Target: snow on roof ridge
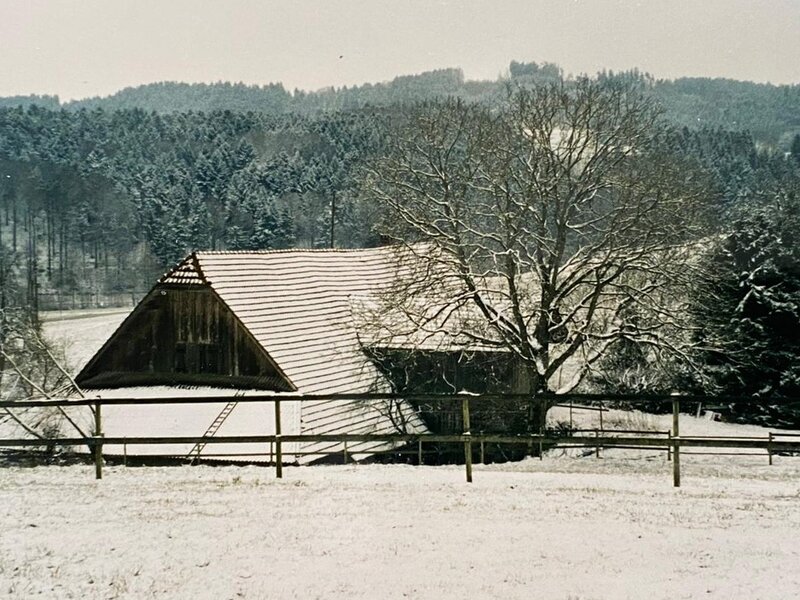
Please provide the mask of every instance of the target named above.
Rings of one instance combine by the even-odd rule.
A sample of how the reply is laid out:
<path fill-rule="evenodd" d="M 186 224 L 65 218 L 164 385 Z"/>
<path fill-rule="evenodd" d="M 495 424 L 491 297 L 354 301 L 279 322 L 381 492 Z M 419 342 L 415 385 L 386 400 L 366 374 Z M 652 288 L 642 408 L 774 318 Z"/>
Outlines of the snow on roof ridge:
<path fill-rule="evenodd" d="M 263 255 L 270 254 L 314 253 L 324 254 L 327 253 L 346 253 L 369 252 L 383 252 L 397 248 L 397 246 L 380 246 L 371 248 L 299 248 L 277 249 L 241 250 L 216 250 L 196 251 L 195 254 L 204 256 L 213 255 L 232 255 L 255 254 Z"/>
<path fill-rule="evenodd" d="M 295 395 L 295 392 L 280 392 L 255 388 L 236 388 L 220 386 L 183 384 L 139 384 L 130 386 L 93 388 L 88 390 L 93 396 L 102 397 L 133 398 L 133 399 L 154 397 L 211 396 L 242 397 L 248 395 L 262 395 L 266 396 L 285 395 Z M 162 396 L 167 391 L 175 392 L 175 396 Z"/>

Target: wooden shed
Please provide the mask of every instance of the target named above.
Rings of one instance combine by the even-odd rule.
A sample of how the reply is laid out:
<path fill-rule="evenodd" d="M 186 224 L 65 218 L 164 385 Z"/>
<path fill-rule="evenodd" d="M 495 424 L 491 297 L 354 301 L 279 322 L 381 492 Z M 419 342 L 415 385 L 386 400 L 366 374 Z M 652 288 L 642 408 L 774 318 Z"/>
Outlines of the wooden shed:
<path fill-rule="evenodd" d="M 164 402 L 155 407 L 109 406 L 103 411 L 106 436 L 187 436 L 268 435 L 275 432 L 272 403 L 240 402 L 237 398 L 254 394 L 326 395 L 399 392 L 407 394 L 516 391 L 519 368 L 512 354 L 496 343 L 477 343 L 473 334 L 483 327 L 479 339 L 490 340 L 491 331 L 485 319 L 470 302 L 457 302 L 444 310 L 457 282 L 431 274 L 430 250 L 424 245 L 403 249 L 390 247 L 352 250 L 310 250 L 194 252 L 165 274 L 79 373 L 75 381 L 94 397 L 158 397 Z M 282 434 L 388 433 L 433 430 L 444 433 L 462 431 L 458 417 L 443 420 L 442 414 L 405 401 L 384 403 L 334 399 L 282 402 Z M 163 454 L 220 458 L 246 455 L 246 460 L 272 460 L 272 449 L 258 444 L 229 445 L 212 444 L 195 447 L 126 447 L 127 454 Z M 284 444 L 283 454 L 288 462 L 311 462 L 344 453 L 343 443 Z M 474 426 L 507 428 L 487 406 L 475 411 Z M 361 458 L 392 447 L 372 442 L 349 445 L 348 455 Z M 224 397 L 220 403 L 170 404 L 170 397 Z M 403 291 L 415 287 L 411 303 L 403 301 Z M 108 452 L 122 453 L 124 449 L 105 446 Z"/>
<path fill-rule="evenodd" d="M 252 435 L 274 433 L 269 404 L 236 403 L 236 395 L 259 393 L 332 394 L 391 391 L 388 379 L 362 349 L 352 309 L 352 297 L 374 295 L 397 277 L 397 259 L 391 247 L 359 250 L 305 250 L 222 252 L 195 252 L 165 274 L 79 373 L 75 381 L 95 397 L 159 397 L 165 400 L 158 408 L 110 406 L 103 412 L 106 436 L 165 435 Z M 283 433 L 377 433 L 394 431 L 394 424 L 381 407 L 356 401 L 320 400 L 282 403 Z M 342 452 L 341 444 L 292 446 L 283 445 L 287 462 L 310 462 L 327 454 Z M 211 444 L 201 451 L 205 454 L 247 454 L 252 459 L 269 460 L 270 449 L 254 445 L 226 448 Z M 187 405 L 169 404 L 169 396 L 213 396 L 230 394 L 230 403 Z M 156 446 L 126 447 L 128 454 L 161 454 L 167 451 Z M 349 448 L 350 454 L 362 455 L 387 448 L 374 443 Z M 169 448 L 169 455 L 191 454 L 199 449 Z M 424 428 L 420 421 L 412 421 L 415 427 Z M 108 452 L 122 452 L 109 446 Z"/>

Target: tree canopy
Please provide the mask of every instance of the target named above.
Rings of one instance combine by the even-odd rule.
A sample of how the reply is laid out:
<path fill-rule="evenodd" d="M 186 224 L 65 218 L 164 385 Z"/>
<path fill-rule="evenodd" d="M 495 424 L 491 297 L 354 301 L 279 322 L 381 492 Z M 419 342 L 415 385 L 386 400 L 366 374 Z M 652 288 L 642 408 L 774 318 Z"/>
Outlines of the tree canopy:
<path fill-rule="evenodd" d="M 686 219 L 687 214 L 703 212 L 708 200 L 708 189 L 695 164 L 669 151 L 658 107 L 635 87 L 584 79 L 512 91 L 504 103 L 494 110 L 453 100 L 409 108 L 393 129 L 388 153 L 370 167 L 369 189 L 387 209 L 384 234 L 407 244 L 425 242 L 430 248 L 420 258 L 432 263 L 423 276 L 449 280 L 446 308 L 436 313 L 456 316 L 460 307 L 473 306 L 483 316 L 485 330 L 467 329 L 460 333 L 480 343 L 504 348 L 514 353 L 527 369 L 526 389 L 534 391 L 552 388 L 554 376 L 569 359 L 581 355 L 584 370 L 601 356 L 612 342 L 623 337 L 680 354 L 681 350 L 664 332 L 681 326 L 675 318 L 675 288 L 686 272 L 687 248 L 703 231 L 703 218 Z M 414 290 L 427 295 L 432 285 L 423 284 L 393 292 L 392 310 L 403 304 L 407 315 L 424 325 L 428 315 L 415 300 Z"/>
<path fill-rule="evenodd" d="M 752 405 L 734 408 L 739 417 L 756 418 L 765 422 L 797 425 L 800 420 L 800 409 L 769 405 L 772 398 L 800 397 L 800 294 L 800 179 L 794 174 L 780 184 L 743 206 L 725 234 L 719 238 L 706 257 L 708 277 L 696 291 L 692 314 L 699 326 L 698 335 L 701 344 L 703 365 L 709 391 L 735 396 L 749 396 L 762 401 L 761 408 L 755 410 Z"/>

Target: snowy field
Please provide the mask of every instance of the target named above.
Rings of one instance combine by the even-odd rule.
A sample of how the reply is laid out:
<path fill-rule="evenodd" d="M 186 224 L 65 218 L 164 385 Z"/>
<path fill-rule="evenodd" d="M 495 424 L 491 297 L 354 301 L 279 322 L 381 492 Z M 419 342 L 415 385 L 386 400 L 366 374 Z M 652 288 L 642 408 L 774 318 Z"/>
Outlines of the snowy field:
<path fill-rule="evenodd" d="M 672 488 L 671 466 L 662 451 L 607 450 L 596 460 L 588 449 L 552 450 L 544 460 L 475 467 L 475 483 L 465 484 L 463 467 L 343 466 L 285 468 L 285 480 L 276 480 L 272 469 L 260 467 L 105 468 L 102 482 L 93 480 L 93 466 L 0 468 L 0 598 L 365 598 L 545 598 L 549 600 L 718 598 L 779 599 L 800 597 L 800 458 L 778 457 L 770 467 L 766 456 L 714 457 L 682 454 L 682 489 Z M 52 340 L 65 343 L 71 368 L 80 367 L 117 327 L 128 311 L 116 309 L 55 315 L 45 319 L 45 331 Z M 609 410 L 604 416 L 604 429 L 669 430 L 672 416 Z M 683 435 L 767 436 L 766 428 L 720 423 L 681 415 Z M 575 409 L 572 425 L 586 428 L 599 427 L 599 413 Z M 547 415 L 551 425 L 569 420 L 568 408 L 554 408 Z"/>
<path fill-rule="evenodd" d="M 77 373 L 83 366 L 101 347 L 132 310 L 128 308 L 111 308 L 109 309 L 96 309 L 61 311 L 48 311 L 40 313 L 42 320 L 44 333 L 48 340 L 55 344 L 57 348 L 63 348 L 67 359 L 67 364 L 71 371 Z"/>
<path fill-rule="evenodd" d="M 492 598 L 605 599 L 708 598 L 786 599 L 800 596 L 800 459 L 778 457 L 771 468 L 765 458 L 686 458 L 683 489 L 671 488 L 670 465 L 661 454 L 640 453 L 635 457 L 616 457 L 608 450 L 604 459 L 556 457 L 497 466 L 476 466 L 474 484 L 465 484 L 463 468 L 362 465 L 288 468 L 281 482 L 270 469 L 256 467 L 106 468 L 104 481 L 94 481 L 91 466 L 0 468 L 0 597 L 17 598 Z"/>

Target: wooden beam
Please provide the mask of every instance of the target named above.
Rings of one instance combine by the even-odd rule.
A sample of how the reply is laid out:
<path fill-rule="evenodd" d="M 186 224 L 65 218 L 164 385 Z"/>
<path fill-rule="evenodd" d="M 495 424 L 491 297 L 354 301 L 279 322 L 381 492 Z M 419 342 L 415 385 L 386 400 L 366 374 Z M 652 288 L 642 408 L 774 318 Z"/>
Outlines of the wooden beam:
<path fill-rule="evenodd" d="M 466 479 L 468 483 L 472 483 L 472 451 L 470 427 L 469 398 L 467 395 L 462 398 L 462 412 L 464 435 L 466 439 L 464 444 Z"/>
<path fill-rule="evenodd" d="M 100 403 L 96 403 L 94 413 L 95 422 L 94 441 L 95 474 L 96 479 L 98 480 L 102 479 L 102 469 L 103 465 L 102 448 L 102 426 L 101 409 L 102 405 Z"/>
<path fill-rule="evenodd" d="M 229 396 L 177 396 L 165 398 L 108 398 L 62 399 L 11 401 L 0 401 L 0 408 L 29 408 L 38 407 L 94 405 L 98 401 L 105 405 L 133 405 L 229 402 Z M 272 401 L 278 396 L 283 401 L 353 400 L 368 401 L 400 400 L 419 401 L 458 401 L 461 395 L 437 394 L 378 394 L 374 393 L 328 394 L 274 393 L 274 392 L 237 397 L 239 402 L 257 402 Z M 634 397 L 619 395 L 572 394 L 568 395 L 539 394 L 542 398 L 555 401 L 561 401 L 570 399 L 587 402 L 612 401 L 628 402 L 633 405 L 656 401 L 667 403 L 677 398 L 680 402 L 695 401 L 699 398 L 721 402 L 732 402 L 736 401 L 753 403 L 753 398 L 725 397 L 676 396 L 672 398 L 663 396 L 654 397 L 644 396 Z M 501 400 L 529 400 L 531 396 L 524 394 L 478 394 L 469 396 L 473 402 Z M 775 404 L 800 404 L 800 398 L 776 398 L 769 401 Z M 596 407 L 579 407 L 588 410 L 609 410 Z M 86 393 L 91 394 L 92 390 L 87 388 Z"/>
<path fill-rule="evenodd" d="M 290 434 L 286 435 L 250 435 L 205 437 L 197 436 L 147 437 L 103 437 L 103 446 L 183 444 L 192 445 L 197 443 L 212 444 L 225 444 L 250 443 L 261 444 L 280 441 L 284 443 L 331 443 L 354 442 L 412 443 L 422 440 L 433 443 L 463 443 L 469 440 L 472 444 L 483 442 L 491 444 L 528 444 L 541 442 L 548 445 L 567 447 L 583 447 L 594 448 L 598 443 L 604 447 L 616 447 L 639 446 L 649 448 L 665 449 L 676 441 L 663 438 L 643 437 L 589 436 L 555 437 L 528 435 L 475 434 L 468 436 L 460 434 Z M 760 439 L 746 438 L 681 437 L 680 442 L 681 448 L 729 448 L 766 450 L 771 445 L 773 453 L 786 452 L 800 452 L 800 440 L 794 441 L 773 439 L 771 444 L 766 436 Z M 33 447 L 45 445 L 42 440 L 30 438 L 18 439 L 0 439 L 0 447 Z M 62 446 L 92 445 L 92 438 L 55 438 L 47 440 L 47 444 Z"/>
<path fill-rule="evenodd" d="M 680 462 L 680 442 L 679 419 L 680 402 L 677 397 L 673 399 L 673 430 L 672 441 L 674 445 L 673 448 L 673 483 L 674 487 L 680 487 L 681 483 Z"/>
<path fill-rule="evenodd" d="M 274 404 L 275 416 L 275 436 L 274 436 L 276 455 L 276 476 L 278 479 L 282 478 L 282 450 L 281 419 L 280 400 L 275 400 Z"/>

